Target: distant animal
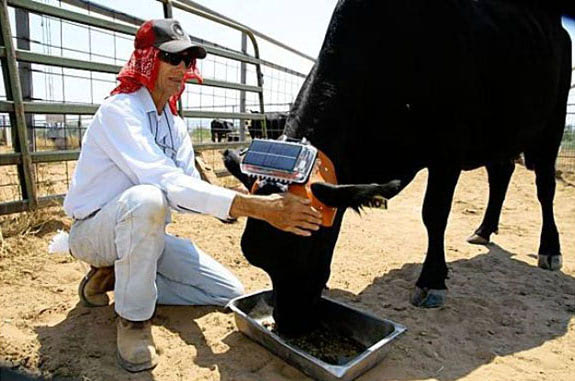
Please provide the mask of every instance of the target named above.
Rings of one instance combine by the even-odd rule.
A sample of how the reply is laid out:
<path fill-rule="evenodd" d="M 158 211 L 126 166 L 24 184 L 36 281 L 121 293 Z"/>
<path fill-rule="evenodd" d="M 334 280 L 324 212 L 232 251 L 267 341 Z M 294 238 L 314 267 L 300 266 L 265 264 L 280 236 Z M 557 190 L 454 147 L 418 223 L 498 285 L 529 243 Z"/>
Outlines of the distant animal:
<path fill-rule="evenodd" d="M 268 139 L 277 139 L 283 132 L 288 115 L 288 112 L 270 112 L 265 114 L 266 126 Z M 249 133 L 252 139 L 259 138 L 263 138 L 263 124 L 261 120 L 252 119 L 248 128 Z M 258 113 L 253 111 L 252 111 L 252 113 Z"/>
<path fill-rule="evenodd" d="M 211 123 L 211 142 L 219 142 L 228 140 L 228 135 L 232 133 L 234 129 L 234 126 L 232 122 L 219 120 L 220 119 L 214 119 Z"/>
<path fill-rule="evenodd" d="M 304 83 L 291 110 L 284 132 L 287 137 L 308 140 L 332 160 L 339 185 L 315 183 L 310 186 L 315 197 L 338 210 L 333 227 L 323 227 L 310 237 L 301 237 L 278 230 L 260 220 L 248 219 L 241 241 L 242 250 L 247 259 L 270 274 L 274 291 L 274 316 L 279 332 L 298 334 L 317 326 L 320 316 L 320 296 L 329 277 L 331 260 L 345 210 L 370 205 L 376 197 L 392 198 L 408 185 L 420 170 L 428 169 L 428 183 L 422 209 L 423 222 L 428 232 L 427 254 L 410 300 L 416 306 L 427 308 L 443 306 L 446 299 L 448 270 L 445 258 L 444 236 L 455 188 L 461 171 L 486 166 L 489 174 L 490 198 L 485 218 L 477 233 L 487 237 L 496 230 L 502 203 L 513 169 L 512 159 L 524 152 L 527 167 L 535 171 L 538 198 L 543 212 L 539 251 L 539 267 L 552 270 L 562 268 L 559 234 L 554 219 L 555 163 L 565 124 L 567 98 L 571 81 L 571 41 L 561 22 L 561 13 L 575 17 L 575 2 L 555 0 L 433 0 L 340 0 L 336 6 L 318 59 Z M 249 187 L 253 181 L 239 172 L 239 155 L 228 152 L 225 165 Z M 286 187 L 268 182 L 258 192 L 262 194 L 277 193 Z"/>

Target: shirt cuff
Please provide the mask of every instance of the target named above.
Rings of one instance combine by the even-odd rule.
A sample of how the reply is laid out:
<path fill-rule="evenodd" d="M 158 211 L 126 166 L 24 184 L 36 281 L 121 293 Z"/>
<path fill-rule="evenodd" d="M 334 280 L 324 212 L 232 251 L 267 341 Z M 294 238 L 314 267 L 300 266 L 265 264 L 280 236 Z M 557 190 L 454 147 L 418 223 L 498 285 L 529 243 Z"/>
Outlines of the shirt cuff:
<path fill-rule="evenodd" d="M 232 218 L 229 214 L 233 201 L 236 196 L 237 192 L 222 187 L 214 186 L 215 190 L 210 196 L 207 207 L 208 210 L 207 213 L 216 217 L 222 220 L 232 220 Z"/>
<path fill-rule="evenodd" d="M 197 213 L 208 214 L 223 220 L 227 220 L 231 218 L 229 214 L 232 203 L 236 195 L 236 191 L 210 184 L 202 180 L 196 179 L 186 176 L 179 181 L 175 181 L 166 186 L 167 197 L 170 204 L 173 208 L 179 211 Z"/>

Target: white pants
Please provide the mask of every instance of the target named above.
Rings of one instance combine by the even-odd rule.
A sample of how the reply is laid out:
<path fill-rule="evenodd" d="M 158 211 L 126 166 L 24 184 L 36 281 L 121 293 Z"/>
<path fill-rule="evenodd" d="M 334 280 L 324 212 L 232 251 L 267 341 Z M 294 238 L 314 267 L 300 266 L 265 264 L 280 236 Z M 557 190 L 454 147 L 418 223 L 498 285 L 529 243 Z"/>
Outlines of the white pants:
<path fill-rule="evenodd" d="M 96 267 L 115 266 L 115 310 L 123 318 L 134 321 L 148 320 L 153 314 L 156 304 L 195 305 L 224 305 L 231 299 L 243 294 L 243 287 L 239 280 L 228 270 L 189 241 L 165 234 L 166 218 L 169 208 L 167 201 L 162 191 L 151 185 L 137 185 L 127 190 L 109 202 L 94 216 L 73 223 L 70 233 L 70 249 L 75 257 Z"/>

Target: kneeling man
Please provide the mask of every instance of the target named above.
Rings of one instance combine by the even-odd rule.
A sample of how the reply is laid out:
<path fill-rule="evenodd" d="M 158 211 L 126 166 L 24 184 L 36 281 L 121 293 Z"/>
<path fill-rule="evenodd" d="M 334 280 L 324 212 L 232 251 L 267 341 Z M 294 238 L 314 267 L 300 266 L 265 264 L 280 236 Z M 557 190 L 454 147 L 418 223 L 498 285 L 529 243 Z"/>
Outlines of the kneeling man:
<path fill-rule="evenodd" d="M 151 320 L 156 304 L 197 305 L 224 305 L 231 299 L 244 293 L 242 285 L 232 273 L 189 241 L 166 234 L 165 228 L 170 219 L 170 210 L 208 214 L 223 220 L 245 216 L 262 219 L 276 227 L 296 234 L 307 235 L 320 227 L 321 215 L 309 205 L 309 201 L 289 195 L 249 196 L 202 181 L 194 165 L 194 153 L 185 122 L 178 116 L 176 105 L 188 79 L 200 78 L 195 61 L 206 56 L 205 48 L 193 44 L 177 20 L 171 19 L 145 21 L 136 34 L 134 51 L 118 77 L 120 84 L 102 104 L 85 134 L 79 159 L 64 205 L 66 213 L 74 219 L 70 234 L 70 250 L 74 256 L 90 264 L 92 268 L 79 286 L 80 299 L 88 306 L 103 306 L 109 303 L 106 291 L 114 290 L 117 318 L 117 350 L 119 363 L 129 371 L 141 371 L 154 367 L 158 360 L 151 332 Z"/>

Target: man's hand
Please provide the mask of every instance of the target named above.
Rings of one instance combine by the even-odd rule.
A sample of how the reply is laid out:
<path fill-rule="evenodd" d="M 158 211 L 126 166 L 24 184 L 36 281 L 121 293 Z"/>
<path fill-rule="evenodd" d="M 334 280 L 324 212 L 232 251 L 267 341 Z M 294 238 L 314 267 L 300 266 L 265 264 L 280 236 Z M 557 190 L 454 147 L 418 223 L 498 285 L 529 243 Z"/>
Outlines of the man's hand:
<path fill-rule="evenodd" d="M 246 216 L 259 219 L 264 220 L 278 229 L 303 236 L 310 236 L 312 231 L 317 231 L 320 227 L 322 220 L 321 213 L 312 207 L 310 200 L 287 193 L 285 194 L 274 194 L 267 196 L 254 196 L 238 194 L 235 198 L 230 209 L 230 216 L 236 218 L 242 216 Z"/>
<path fill-rule="evenodd" d="M 312 231 L 318 231 L 322 220 L 321 213 L 313 208 L 309 199 L 298 197 L 287 192 L 286 194 L 273 194 L 268 197 L 268 203 L 269 207 L 263 210 L 264 214 L 263 219 L 278 229 L 304 236 L 310 236 Z"/>

